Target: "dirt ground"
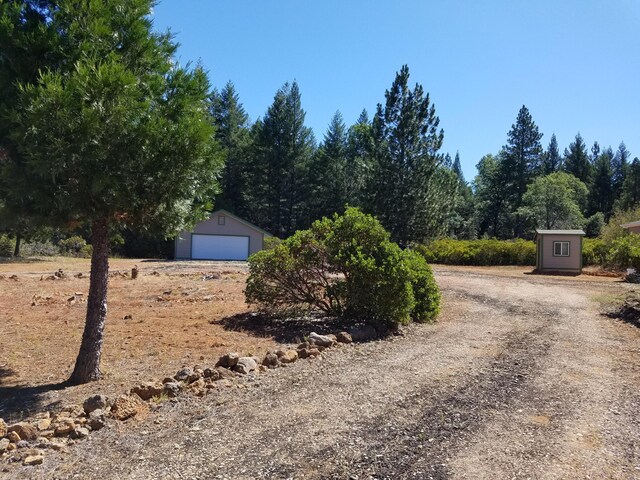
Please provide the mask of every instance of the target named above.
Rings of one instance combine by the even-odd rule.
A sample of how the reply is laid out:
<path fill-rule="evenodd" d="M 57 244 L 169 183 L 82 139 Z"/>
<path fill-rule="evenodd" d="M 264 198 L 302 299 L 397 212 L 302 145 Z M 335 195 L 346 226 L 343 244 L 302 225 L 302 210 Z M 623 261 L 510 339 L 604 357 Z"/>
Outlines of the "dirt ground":
<path fill-rule="evenodd" d="M 612 279 L 528 275 L 516 269 L 434 267 L 444 296 L 442 314 L 435 325 L 416 325 L 389 339 L 332 349 L 320 359 L 300 361 L 291 366 L 244 378 L 246 388 L 220 391 L 201 399 L 185 396 L 166 402 L 148 418 L 101 430 L 73 447 L 70 454 L 48 454 L 44 465 L 10 471 L 11 478 L 205 479 L 307 478 L 352 479 L 640 479 L 640 329 L 600 314 L 601 302 L 624 294 L 631 287 Z M 234 314 L 222 305 L 205 311 L 208 302 L 177 309 L 181 305 L 155 301 L 166 289 L 178 290 L 182 268 L 204 271 L 199 265 L 166 264 L 144 265 L 143 282 L 114 278 L 111 293 L 110 321 L 114 324 L 133 307 L 117 299 L 135 287 L 146 295 L 133 310 L 133 321 L 139 315 L 147 325 L 135 329 L 140 335 L 153 331 L 125 355 L 118 349 L 130 348 L 115 325 L 107 333 L 106 362 L 112 375 L 123 382 L 139 368 L 148 374 L 145 349 L 160 342 L 181 357 L 173 362 L 192 361 L 215 348 L 208 343 L 229 334 L 249 348 L 268 348 L 287 331 L 257 332 L 271 337 L 256 338 L 257 333 L 229 331 L 226 322 L 209 324 L 209 315 L 219 319 Z M 30 309 L 16 304 L 29 298 L 40 283 L 37 273 L 30 281 L 18 273 L 24 289 L 14 289 L 14 297 L 4 294 L 10 280 L 1 280 L 0 359 L 8 344 L 13 350 L 8 369 L 28 368 L 17 378 L 46 380 L 52 371 L 68 373 L 73 355 L 63 360 L 56 350 L 60 340 L 78 346 L 79 333 L 71 330 L 51 341 L 50 350 L 6 337 L 30 333 L 20 315 Z M 242 267 L 222 275 L 217 284 L 194 277 L 191 285 L 226 292 L 241 307 Z M 56 318 L 57 327 L 47 330 L 52 336 L 65 324 L 58 306 L 52 316 L 32 316 L 30 320 Z M 198 331 L 198 335 L 179 335 L 183 323 Z M 200 307 L 203 316 L 194 319 L 195 313 L 184 313 Z M 25 363 L 18 357 L 26 352 L 33 356 Z M 16 384 L 16 374 L 1 380 Z M 163 322 L 163 329 L 152 326 L 155 321 Z M 61 289 L 65 296 L 76 287 Z M 79 326 L 82 315 L 74 313 Z"/>

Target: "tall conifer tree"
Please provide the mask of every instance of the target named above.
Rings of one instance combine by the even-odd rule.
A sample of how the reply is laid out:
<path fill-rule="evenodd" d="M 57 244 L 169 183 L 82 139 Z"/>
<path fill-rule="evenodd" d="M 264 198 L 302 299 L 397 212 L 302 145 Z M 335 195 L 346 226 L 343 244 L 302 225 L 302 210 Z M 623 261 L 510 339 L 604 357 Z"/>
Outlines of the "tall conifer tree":
<path fill-rule="evenodd" d="M 592 178 L 592 167 L 584 140 L 578 132 L 574 140 L 564 152 L 564 171 L 573 175 L 587 185 L 590 185 Z"/>
<path fill-rule="evenodd" d="M 558 145 L 556 137 L 554 132 L 551 137 L 547 149 L 544 153 L 543 157 L 542 174 L 545 175 L 559 171 L 562 167 L 562 158 L 560 154 Z"/>

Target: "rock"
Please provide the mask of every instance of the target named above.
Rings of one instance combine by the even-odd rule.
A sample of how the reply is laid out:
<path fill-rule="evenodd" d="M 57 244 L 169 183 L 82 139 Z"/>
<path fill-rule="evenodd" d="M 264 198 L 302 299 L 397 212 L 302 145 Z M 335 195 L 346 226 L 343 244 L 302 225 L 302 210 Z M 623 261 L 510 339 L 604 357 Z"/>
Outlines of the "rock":
<path fill-rule="evenodd" d="M 36 424 L 37 429 L 38 431 L 42 431 L 46 430 L 50 427 L 51 423 L 51 419 L 49 418 L 43 418 L 45 419 L 38 420 Z"/>
<path fill-rule="evenodd" d="M 62 410 L 63 413 L 68 413 L 68 416 L 77 417 L 81 416 L 84 414 L 84 410 L 82 406 L 78 405 L 66 405 Z"/>
<path fill-rule="evenodd" d="M 321 335 L 314 332 L 311 332 L 308 338 L 310 344 L 311 343 L 323 347 L 330 347 L 334 344 L 334 340 L 330 337 L 326 335 Z"/>
<path fill-rule="evenodd" d="M 32 456 L 27 456 L 23 461 L 23 465 L 28 466 L 32 466 L 39 465 L 43 463 L 44 457 L 41 455 L 30 455 Z"/>
<path fill-rule="evenodd" d="M 174 379 L 178 381 L 188 381 L 189 377 L 193 375 L 193 371 L 190 367 L 185 367 L 180 370 L 174 375 Z"/>
<path fill-rule="evenodd" d="M 85 438 L 89 436 L 89 430 L 85 427 L 77 427 L 71 432 L 70 437 L 74 439 L 80 439 Z"/>
<path fill-rule="evenodd" d="M 68 450 L 66 446 L 67 442 L 66 439 L 62 438 L 53 438 L 50 443 L 48 447 L 56 451 L 68 452 Z"/>
<path fill-rule="evenodd" d="M 361 325 L 363 326 L 355 327 L 349 331 L 353 341 L 359 342 L 371 340 L 377 337 L 377 332 L 373 326 L 367 325 Z"/>
<path fill-rule="evenodd" d="M 206 392 L 206 384 L 204 379 L 203 378 L 199 378 L 199 379 L 190 384 L 188 388 L 190 392 L 196 396 L 203 396 Z"/>
<path fill-rule="evenodd" d="M 275 353 L 271 352 L 268 352 L 265 356 L 262 362 L 262 365 L 269 368 L 276 368 L 280 362 L 278 357 Z"/>
<path fill-rule="evenodd" d="M 9 443 L 9 444 L 6 449 L 7 451 L 7 452 L 16 450 L 17 448 L 15 443 Z"/>
<path fill-rule="evenodd" d="M 219 371 L 215 368 L 206 368 L 203 372 L 203 378 L 208 379 L 210 379 L 214 381 L 219 379 L 220 375 Z"/>
<path fill-rule="evenodd" d="M 180 393 L 181 387 L 179 383 L 175 382 L 168 382 L 164 384 L 164 386 L 163 393 L 167 395 L 169 397 L 175 397 Z"/>
<path fill-rule="evenodd" d="M 200 368 L 194 368 L 193 373 L 188 377 L 187 381 L 188 383 L 192 383 L 202 378 L 204 373 L 204 371 Z"/>
<path fill-rule="evenodd" d="M 39 432 L 39 434 L 40 438 L 44 437 L 45 438 L 49 438 L 54 436 L 55 432 L 54 430 L 50 429 L 46 430 L 44 430 Z"/>
<path fill-rule="evenodd" d="M 146 413 L 149 409 L 148 405 L 141 400 L 137 395 L 120 395 L 115 401 L 111 407 L 111 414 L 118 420 L 122 421 L 130 418 L 140 413 Z"/>
<path fill-rule="evenodd" d="M 264 365 L 259 365 L 258 367 L 258 371 L 262 373 L 267 372 L 269 368 Z"/>
<path fill-rule="evenodd" d="M 238 360 L 235 366 L 233 367 L 234 371 L 238 372 L 242 374 L 247 374 L 257 369 L 258 363 L 254 358 L 250 357 L 242 357 L 238 359 Z"/>
<path fill-rule="evenodd" d="M 18 433 L 14 431 L 11 431 L 7 433 L 6 438 L 7 438 L 13 443 L 18 443 L 21 439 Z"/>
<path fill-rule="evenodd" d="M 240 357 L 237 353 L 228 353 L 228 354 L 221 356 L 215 366 L 217 367 L 220 366 L 226 368 L 232 368 L 237 364 Z"/>
<path fill-rule="evenodd" d="M 10 444 L 10 440 L 6 438 L 0 438 L 0 454 L 4 453 L 9 445 Z"/>
<path fill-rule="evenodd" d="M 313 348 L 308 348 L 300 349 L 297 351 L 299 358 L 304 359 L 318 356 L 321 352 L 320 349 L 311 347 Z"/>
<path fill-rule="evenodd" d="M 229 379 L 234 377 L 238 375 L 238 374 L 224 367 L 216 367 L 216 371 L 218 372 L 220 380 L 221 379 Z"/>
<path fill-rule="evenodd" d="M 141 399 L 145 401 L 162 394 L 164 390 L 164 386 L 162 384 L 153 382 L 147 382 L 134 387 L 130 391 L 131 394 L 137 394 Z"/>
<path fill-rule="evenodd" d="M 297 350 L 309 348 L 310 347 L 310 343 L 306 341 L 301 343 L 297 346 Z"/>
<path fill-rule="evenodd" d="M 70 418 L 61 419 L 60 423 L 56 426 L 55 431 L 55 436 L 62 436 L 70 434 L 74 430 L 75 426 L 75 422 Z"/>
<path fill-rule="evenodd" d="M 342 331 L 344 332 L 339 332 L 336 337 L 337 342 L 347 344 L 353 343 L 353 339 L 351 335 L 347 332 Z"/>
<path fill-rule="evenodd" d="M 97 409 L 92 411 L 89 415 L 89 425 L 92 430 L 96 431 L 104 428 L 107 424 L 105 413 L 102 409 Z"/>
<path fill-rule="evenodd" d="M 0 438 L 6 436 L 7 432 L 7 425 L 3 419 L 1 417 L 0 420 Z"/>
<path fill-rule="evenodd" d="M 38 435 L 37 428 L 33 425 L 26 422 L 20 422 L 9 426 L 7 429 L 10 432 L 15 432 L 19 435 L 20 439 L 27 440 L 35 440 Z"/>
<path fill-rule="evenodd" d="M 107 397 L 103 395 L 95 395 L 87 398 L 83 403 L 83 408 L 84 412 L 88 415 L 93 411 L 99 409 L 104 410 L 107 406 Z"/>
<path fill-rule="evenodd" d="M 293 350 L 288 350 L 286 351 L 281 351 L 277 352 L 277 354 L 281 363 L 286 364 L 295 362 L 298 358 L 298 354 L 297 351 Z"/>
<path fill-rule="evenodd" d="M 20 441 L 16 443 L 16 447 L 20 449 L 24 448 L 28 448 L 30 445 L 28 441 L 24 440 L 20 440 Z"/>

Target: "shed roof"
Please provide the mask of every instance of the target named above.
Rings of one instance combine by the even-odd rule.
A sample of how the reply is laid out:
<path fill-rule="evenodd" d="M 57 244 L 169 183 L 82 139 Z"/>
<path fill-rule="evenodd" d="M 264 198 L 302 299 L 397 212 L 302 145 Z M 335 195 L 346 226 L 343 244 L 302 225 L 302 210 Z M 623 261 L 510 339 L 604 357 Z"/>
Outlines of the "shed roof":
<path fill-rule="evenodd" d="M 584 231 L 582 230 L 548 230 L 536 229 L 536 235 L 582 235 L 582 236 L 586 235 Z"/>
<path fill-rule="evenodd" d="M 631 222 L 619 225 L 621 226 L 621 227 L 626 229 L 640 226 L 640 221 L 633 221 L 635 222 Z"/>
<path fill-rule="evenodd" d="M 266 236 L 270 237 L 273 235 L 259 227 L 237 216 L 226 210 L 222 209 L 218 209 L 210 214 L 210 218 L 213 218 L 214 215 L 222 213 L 223 214 L 230 217 L 247 226 L 258 231 Z"/>

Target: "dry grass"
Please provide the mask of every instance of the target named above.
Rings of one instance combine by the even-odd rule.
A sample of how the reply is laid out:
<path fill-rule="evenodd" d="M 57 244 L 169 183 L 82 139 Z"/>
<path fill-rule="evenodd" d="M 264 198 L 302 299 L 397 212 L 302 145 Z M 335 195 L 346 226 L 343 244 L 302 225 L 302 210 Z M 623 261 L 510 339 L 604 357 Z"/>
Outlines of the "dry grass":
<path fill-rule="evenodd" d="M 243 293 L 247 271 L 245 264 L 216 262 L 162 262 L 122 259 L 112 259 L 109 287 L 108 315 L 102 361 L 104 380 L 89 386 L 69 388 L 64 392 L 65 399 L 73 400 L 89 391 L 102 390 L 106 392 L 128 388 L 137 381 L 156 379 L 174 373 L 181 365 L 210 364 L 227 351 L 236 351 L 242 354 L 260 355 L 277 344 L 270 338 L 260 338 L 247 332 L 226 330 L 216 320 L 248 311 Z M 84 325 L 89 279 L 89 261 L 84 259 L 56 258 L 37 261 L 24 261 L 0 264 L 0 386 L 5 393 L 15 387 L 22 388 L 60 382 L 69 377 L 77 354 Z M 125 275 L 136 264 L 141 274 L 135 281 Z M 65 279 L 47 280 L 59 268 L 67 274 Z M 213 279 L 203 280 L 204 275 L 212 273 Z M 82 278 L 74 277 L 81 272 Z"/>

